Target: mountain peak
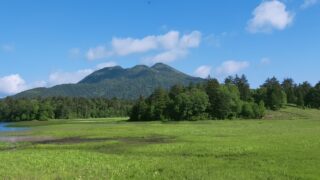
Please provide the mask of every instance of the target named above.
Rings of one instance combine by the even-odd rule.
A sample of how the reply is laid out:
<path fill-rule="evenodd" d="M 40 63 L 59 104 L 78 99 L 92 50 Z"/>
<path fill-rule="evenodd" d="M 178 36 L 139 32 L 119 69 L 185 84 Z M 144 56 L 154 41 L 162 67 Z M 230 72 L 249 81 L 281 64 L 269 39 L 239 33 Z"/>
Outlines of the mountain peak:
<path fill-rule="evenodd" d="M 168 73 L 173 73 L 182 75 L 186 75 L 185 74 L 170 66 L 163 63 L 157 63 L 155 64 L 150 68 L 155 70 L 156 70 L 156 71 Z"/>
<path fill-rule="evenodd" d="M 176 84 L 188 85 L 190 83 L 199 83 L 204 81 L 204 79 L 192 77 L 177 70 L 163 63 L 158 63 L 150 67 L 143 65 L 137 65 L 131 68 L 123 68 L 119 66 L 111 67 L 107 67 L 96 71 L 86 77 L 77 84 L 66 84 L 44 89 L 34 89 L 23 92 L 14 97 L 51 97 L 55 96 L 76 97 L 104 97 L 111 98 L 115 97 L 123 99 L 133 99 L 137 98 L 141 95 L 144 96 L 148 96 L 158 87 L 162 87 L 168 89 Z"/>
<path fill-rule="evenodd" d="M 102 69 L 96 71 L 92 73 L 79 82 L 79 84 L 87 84 L 98 83 L 105 80 L 106 79 L 110 79 L 115 78 L 122 74 L 125 70 L 120 66 L 115 66 L 111 67 L 106 67 Z"/>
<path fill-rule="evenodd" d="M 173 69 L 173 68 L 163 63 L 157 63 L 155 64 L 150 68 L 155 69 L 159 69 L 168 68 Z"/>
<path fill-rule="evenodd" d="M 137 70 L 149 69 L 149 67 L 145 65 L 137 65 L 131 68 L 132 69 L 139 69 Z"/>
<path fill-rule="evenodd" d="M 123 69 L 121 66 L 117 65 L 118 66 L 113 66 L 101 68 L 104 69 Z"/>

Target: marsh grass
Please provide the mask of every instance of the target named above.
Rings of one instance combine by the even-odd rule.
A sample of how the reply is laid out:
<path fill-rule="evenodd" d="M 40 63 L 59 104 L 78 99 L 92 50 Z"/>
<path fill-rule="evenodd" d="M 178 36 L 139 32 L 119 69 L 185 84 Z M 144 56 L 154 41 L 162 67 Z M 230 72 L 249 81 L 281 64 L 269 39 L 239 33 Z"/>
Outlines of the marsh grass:
<path fill-rule="evenodd" d="M 0 134 L 7 136 L 52 137 L 52 139 L 47 140 L 15 142 L 17 143 L 0 142 L 0 179 L 151 179 L 320 179 L 320 110 L 303 110 L 292 107 L 288 107 L 278 112 L 268 112 L 267 118 L 263 120 L 237 120 L 215 121 L 177 122 L 151 122 L 133 123 L 127 122 L 126 118 L 106 119 L 93 119 L 91 123 L 87 120 L 67 120 L 40 122 L 40 121 L 16 123 L 15 126 L 32 127 L 29 131 Z"/>

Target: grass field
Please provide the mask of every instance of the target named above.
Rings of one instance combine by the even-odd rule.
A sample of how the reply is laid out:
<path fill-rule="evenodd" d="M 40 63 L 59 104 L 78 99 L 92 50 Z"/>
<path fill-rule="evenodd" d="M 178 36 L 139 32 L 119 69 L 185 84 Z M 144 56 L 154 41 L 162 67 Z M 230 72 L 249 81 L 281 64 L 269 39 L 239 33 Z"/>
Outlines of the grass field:
<path fill-rule="evenodd" d="M 55 120 L 44 122 L 23 122 L 15 124 L 17 126 L 30 127 L 28 131 L 0 133 L 1 137 L 18 136 L 17 142 L 0 142 L 0 179 L 151 179 L 320 179 L 320 110 L 303 110 L 289 107 L 278 112 L 269 112 L 264 120 L 236 120 L 214 121 L 181 122 L 177 123 L 169 122 L 155 122 L 137 123 L 127 122 L 123 119 L 61 120 Z"/>

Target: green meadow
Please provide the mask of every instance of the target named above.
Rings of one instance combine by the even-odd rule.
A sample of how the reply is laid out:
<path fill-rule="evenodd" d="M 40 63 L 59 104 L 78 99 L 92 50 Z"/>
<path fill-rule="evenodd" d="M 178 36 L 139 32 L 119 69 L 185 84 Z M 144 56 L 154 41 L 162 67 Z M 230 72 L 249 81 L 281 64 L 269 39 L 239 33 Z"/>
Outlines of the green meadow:
<path fill-rule="evenodd" d="M 25 131 L 0 133 L 1 140 L 0 145 L 0 179 L 139 179 L 267 179 L 320 179 L 320 110 L 305 110 L 292 107 L 287 107 L 277 112 L 268 112 L 264 120 L 241 120 L 170 122 L 126 122 L 127 118 L 76 120 L 60 120 L 19 122 L 12 126 L 27 127 Z"/>

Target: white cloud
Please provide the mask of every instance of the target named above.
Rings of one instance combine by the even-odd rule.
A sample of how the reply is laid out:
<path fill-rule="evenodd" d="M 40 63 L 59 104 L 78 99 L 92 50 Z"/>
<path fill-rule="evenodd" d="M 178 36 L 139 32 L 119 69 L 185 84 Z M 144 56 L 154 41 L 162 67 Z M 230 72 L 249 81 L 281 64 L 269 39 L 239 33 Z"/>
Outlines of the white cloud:
<path fill-rule="evenodd" d="M 50 74 L 49 77 L 48 83 L 46 83 L 46 85 L 51 86 L 62 84 L 78 83 L 81 80 L 90 74 L 97 70 L 107 67 L 112 67 L 117 65 L 117 63 L 113 61 L 109 61 L 109 62 L 100 63 L 94 68 L 83 69 L 72 72 L 57 71 Z"/>
<path fill-rule="evenodd" d="M 245 61 L 237 61 L 229 60 L 231 61 L 226 61 L 221 64 L 217 69 L 216 67 L 216 73 L 220 75 L 232 75 L 237 73 L 249 67 L 249 62 Z"/>
<path fill-rule="evenodd" d="M 181 50 L 177 49 L 178 50 L 173 50 L 165 51 L 161 53 L 157 54 L 154 56 L 148 57 L 143 59 L 142 62 L 149 65 L 160 62 L 165 63 L 169 63 L 174 61 L 180 58 L 186 57 L 185 56 L 189 53 L 185 50 Z"/>
<path fill-rule="evenodd" d="M 195 70 L 194 74 L 199 77 L 204 78 L 208 77 L 210 75 L 212 67 L 207 65 L 204 65 L 199 67 Z"/>
<path fill-rule="evenodd" d="M 176 31 L 169 31 L 168 33 L 161 35 L 152 35 L 141 38 L 130 38 L 132 37 L 124 38 L 120 38 L 116 37 L 112 39 L 110 51 L 106 45 L 94 48 L 90 48 L 87 53 L 87 57 L 89 60 L 100 59 L 105 58 L 112 55 L 125 56 L 132 54 L 141 53 L 147 53 L 152 52 L 157 54 L 150 57 L 143 58 L 143 62 L 147 63 L 160 62 L 170 62 L 183 57 L 188 53 L 188 49 L 195 48 L 199 46 L 201 42 L 201 33 L 198 31 L 194 31 L 188 34 L 180 35 L 180 32 Z"/>
<path fill-rule="evenodd" d="M 112 67 L 117 66 L 117 63 L 112 61 L 108 61 L 110 62 L 101 63 L 96 66 L 96 69 L 102 69 L 108 67 Z"/>
<path fill-rule="evenodd" d="M 164 51 L 157 54 L 153 56 L 149 57 L 143 59 L 143 63 L 150 64 L 161 62 L 163 63 L 167 63 L 172 62 L 178 59 L 183 58 L 189 53 L 189 48 L 195 48 L 199 46 L 201 42 L 201 33 L 198 31 L 194 31 L 189 34 L 186 34 L 180 37 L 179 33 L 175 31 L 171 31 L 165 35 L 158 38 L 161 45 L 164 50 Z"/>
<path fill-rule="evenodd" d="M 1 45 L 1 50 L 5 52 L 13 52 L 15 50 L 15 46 L 12 44 L 5 44 Z"/>
<path fill-rule="evenodd" d="M 247 27 L 249 31 L 253 33 L 262 32 L 270 32 L 275 29 L 278 30 L 283 30 L 292 23 L 294 17 L 293 13 L 288 11 L 285 4 L 284 3 L 277 0 L 269 0 L 267 1 L 263 1 L 253 12 L 253 16 L 254 16 L 249 22 Z"/>
<path fill-rule="evenodd" d="M 8 95 L 13 95 L 29 89 L 37 87 L 45 87 L 49 84 L 45 81 L 36 81 L 31 83 L 27 83 L 19 74 L 11 74 L 13 75 L 3 76 L 5 77 L 0 77 L 0 94 L 3 95 L 7 96 Z"/>
<path fill-rule="evenodd" d="M 120 38 L 113 38 L 112 42 L 112 46 L 114 50 L 114 52 L 118 55 L 123 56 L 135 53 L 144 53 L 153 50 L 159 50 L 163 49 L 166 50 L 170 50 L 175 49 L 180 46 L 195 46 L 195 44 L 199 43 L 195 36 L 196 34 L 197 36 L 199 32 L 195 31 L 188 35 L 184 35 L 180 40 L 180 33 L 177 31 L 171 31 L 163 35 L 154 36 L 148 36 L 141 39 L 125 38 L 124 39 Z"/>
<path fill-rule="evenodd" d="M 199 46 L 201 41 L 201 36 L 202 36 L 200 32 L 198 31 L 194 31 L 189 34 L 187 34 L 183 35 L 180 41 L 180 48 L 195 48 Z"/>
<path fill-rule="evenodd" d="M 2 77 L 0 77 L 0 95 L 12 95 L 20 92 L 29 89 L 37 87 L 48 87 L 63 84 L 77 83 L 85 77 L 97 70 L 100 69 L 107 67 L 112 67 L 117 65 L 117 63 L 113 61 L 108 61 L 110 62 L 106 62 L 98 64 L 97 66 L 93 68 L 83 69 L 71 72 L 59 71 L 54 72 L 50 74 L 47 81 L 42 80 L 29 83 L 28 83 L 18 74 L 14 74 Z"/>
<path fill-rule="evenodd" d="M 63 84 L 76 83 L 83 79 L 85 77 L 90 74 L 95 70 L 91 69 L 83 69 L 73 72 L 68 72 L 58 71 L 50 74 L 49 76 L 49 80 L 48 85 L 51 86 L 57 85 L 59 84 Z"/>
<path fill-rule="evenodd" d="M 127 38 L 123 39 L 119 38 L 113 38 L 112 42 L 112 46 L 115 53 L 121 56 L 130 55 L 128 54 L 137 53 L 141 53 L 149 51 L 157 48 L 158 44 L 157 45 L 157 40 L 155 36 L 147 36 L 146 38 L 140 39 Z"/>
<path fill-rule="evenodd" d="M 0 77 L 0 93 L 3 94 L 10 95 L 15 94 L 27 89 L 27 86 L 25 80 L 18 74 L 11 74 L 13 75 L 3 76 L 5 77 Z"/>
<path fill-rule="evenodd" d="M 301 6 L 302 9 L 305 9 L 310 7 L 318 3 L 320 1 L 316 0 L 304 0 L 303 4 Z"/>
<path fill-rule="evenodd" d="M 2 77 L 0 77 L 0 95 L 13 95 L 21 92 L 26 90 L 38 87 L 45 87 L 57 85 L 59 84 L 76 83 L 82 79 L 86 76 L 93 72 L 93 70 L 91 69 L 83 69 L 85 70 L 81 70 L 73 72 L 55 72 L 49 75 L 49 80 L 47 81 L 36 81 L 31 83 L 27 83 L 19 74 L 14 74 Z"/>
<path fill-rule="evenodd" d="M 102 59 L 108 57 L 112 55 L 112 52 L 108 50 L 107 49 L 105 46 L 97 46 L 99 47 L 91 48 L 89 49 L 86 55 L 87 59 L 90 60 Z"/>
<path fill-rule="evenodd" d="M 119 38 L 114 38 L 112 41 L 112 46 L 116 54 L 123 56 L 128 55 L 134 53 L 142 53 L 147 52 L 153 50 L 162 50 L 166 51 L 155 56 L 168 56 L 168 55 L 172 56 L 172 54 L 177 54 L 178 51 L 180 55 L 181 50 L 185 50 L 189 48 L 194 48 L 199 46 L 201 39 L 201 33 L 198 31 L 194 31 L 189 34 L 186 34 L 181 37 L 179 31 L 171 31 L 163 35 L 153 36 L 148 36 L 144 38 L 140 39 L 127 38 L 123 39 Z"/>
<path fill-rule="evenodd" d="M 164 35 L 160 36 L 157 37 L 157 40 L 161 46 L 165 49 L 173 49 L 178 46 L 179 41 L 180 37 L 180 33 L 177 31 L 170 31 Z"/>

